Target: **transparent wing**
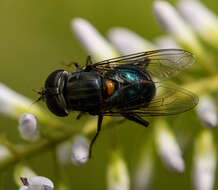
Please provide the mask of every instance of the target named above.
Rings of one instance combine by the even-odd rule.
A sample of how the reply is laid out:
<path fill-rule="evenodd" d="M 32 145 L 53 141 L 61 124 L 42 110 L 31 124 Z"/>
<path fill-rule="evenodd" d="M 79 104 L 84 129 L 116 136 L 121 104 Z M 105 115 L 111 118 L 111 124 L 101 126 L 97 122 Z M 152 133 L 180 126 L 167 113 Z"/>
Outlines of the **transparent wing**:
<path fill-rule="evenodd" d="M 162 116 L 173 115 L 185 112 L 192 109 L 192 108 L 196 106 L 198 102 L 198 98 L 196 95 L 189 91 L 175 86 L 171 86 L 165 85 L 158 83 L 156 83 L 156 95 L 148 105 L 146 101 L 144 104 L 142 104 L 130 107 L 123 108 L 119 110 L 116 109 L 105 112 L 104 115 L 120 115 L 120 113 L 130 114 L 133 113 L 137 114 L 143 117 L 144 116 Z"/>
<path fill-rule="evenodd" d="M 121 65 L 129 64 L 138 66 L 145 70 L 149 72 L 151 76 L 162 80 L 167 79 L 171 77 L 176 75 L 194 63 L 195 58 L 192 53 L 189 52 L 185 50 L 179 49 L 160 49 L 162 50 L 157 50 L 145 52 L 138 53 L 120 57 L 116 58 L 109 59 L 101 62 L 95 63 L 90 66 L 93 68 L 97 70 L 110 70 L 120 66 Z"/>

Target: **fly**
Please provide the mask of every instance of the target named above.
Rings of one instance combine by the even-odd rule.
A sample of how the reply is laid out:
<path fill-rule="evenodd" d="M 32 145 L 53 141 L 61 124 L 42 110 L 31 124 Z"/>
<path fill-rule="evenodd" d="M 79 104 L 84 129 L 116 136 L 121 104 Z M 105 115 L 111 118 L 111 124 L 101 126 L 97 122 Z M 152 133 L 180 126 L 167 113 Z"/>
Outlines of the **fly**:
<path fill-rule="evenodd" d="M 88 56 L 86 66 L 82 69 L 75 63 L 76 69 L 74 72 L 68 72 L 64 70 L 57 70 L 51 73 L 46 79 L 44 88 L 41 93 L 41 98 L 44 99 L 49 110 L 54 114 L 61 117 L 68 116 L 71 111 L 79 111 L 78 119 L 85 113 L 98 116 L 97 131 L 90 144 L 89 151 L 89 157 L 91 157 L 92 147 L 100 132 L 102 121 L 104 116 L 122 116 L 146 127 L 150 124 L 142 117 L 175 115 L 190 110 L 198 104 L 198 97 L 191 92 L 182 88 L 163 84 L 162 81 L 166 80 L 176 75 L 188 67 L 192 65 L 195 59 L 192 53 L 181 49 L 163 49 L 138 53 L 110 59 L 95 63 L 93 63 L 90 56 Z"/>

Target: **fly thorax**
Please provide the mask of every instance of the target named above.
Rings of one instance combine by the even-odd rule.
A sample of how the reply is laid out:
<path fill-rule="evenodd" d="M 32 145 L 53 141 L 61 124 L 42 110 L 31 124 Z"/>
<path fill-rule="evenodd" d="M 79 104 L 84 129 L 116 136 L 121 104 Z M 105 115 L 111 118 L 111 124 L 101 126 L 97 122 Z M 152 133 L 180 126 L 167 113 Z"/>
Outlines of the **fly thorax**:
<path fill-rule="evenodd" d="M 78 72 L 74 73 L 71 73 L 71 74 L 68 79 L 66 90 L 67 99 L 68 105 L 70 110 L 77 110 L 87 112 L 93 111 L 94 112 L 98 111 L 101 103 L 102 101 L 102 80 L 100 76 L 95 72 Z"/>

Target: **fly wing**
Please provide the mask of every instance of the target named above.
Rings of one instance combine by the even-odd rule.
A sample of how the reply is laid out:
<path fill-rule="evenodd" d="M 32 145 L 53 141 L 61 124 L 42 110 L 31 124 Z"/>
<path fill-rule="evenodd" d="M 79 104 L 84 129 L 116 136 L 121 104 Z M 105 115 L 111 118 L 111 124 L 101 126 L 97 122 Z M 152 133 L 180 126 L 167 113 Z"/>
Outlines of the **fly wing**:
<path fill-rule="evenodd" d="M 126 114 L 130 114 L 132 113 L 137 114 L 143 117 L 156 116 L 162 116 L 173 115 L 185 112 L 189 110 L 190 110 L 197 105 L 198 101 L 198 97 L 194 94 L 189 91 L 179 87 L 173 86 L 164 85 L 160 83 L 156 83 L 156 94 L 149 104 L 146 102 L 142 104 L 129 107 L 130 106 L 126 106 L 126 107 L 119 110 L 117 109 L 112 110 L 108 111 L 105 112 L 104 115 L 120 115 L 120 113 Z"/>
<path fill-rule="evenodd" d="M 140 107 L 134 112 L 138 112 L 139 115 L 150 116 L 162 116 L 173 115 L 185 112 L 190 110 L 197 105 L 198 101 L 198 97 L 196 95 L 189 91 L 175 86 L 168 86 L 160 84 L 157 88 L 157 94 L 147 107 Z"/>
<path fill-rule="evenodd" d="M 105 70 L 109 70 L 117 68 L 122 65 L 134 65 L 139 67 L 145 70 L 150 73 L 150 75 L 161 80 L 163 80 L 167 79 L 176 75 L 187 68 L 188 67 L 193 64 L 195 58 L 192 53 L 189 52 L 185 50 L 179 49 L 160 49 L 162 50 L 157 50 L 138 53 L 120 57 L 110 59 L 96 63 L 94 63 L 91 67 L 96 70 L 101 72 Z"/>

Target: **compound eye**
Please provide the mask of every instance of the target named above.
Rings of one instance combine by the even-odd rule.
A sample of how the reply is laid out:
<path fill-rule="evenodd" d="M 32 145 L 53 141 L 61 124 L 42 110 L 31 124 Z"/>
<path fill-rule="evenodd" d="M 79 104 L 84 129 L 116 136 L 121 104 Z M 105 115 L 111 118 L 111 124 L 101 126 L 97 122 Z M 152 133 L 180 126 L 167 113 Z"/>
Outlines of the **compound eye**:
<path fill-rule="evenodd" d="M 45 83 L 45 89 L 44 87 L 45 95 L 45 101 L 47 106 L 52 113 L 58 116 L 62 116 L 61 117 L 69 115 L 68 114 L 68 112 L 66 103 L 63 92 L 64 92 L 64 88 L 67 81 L 68 75 L 68 74 L 66 71 L 62 70 L 57 70 L 55 71 L 49 75 Z"/>

